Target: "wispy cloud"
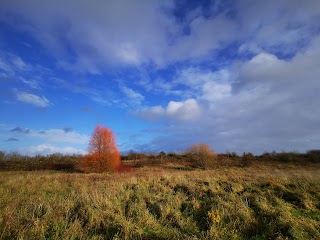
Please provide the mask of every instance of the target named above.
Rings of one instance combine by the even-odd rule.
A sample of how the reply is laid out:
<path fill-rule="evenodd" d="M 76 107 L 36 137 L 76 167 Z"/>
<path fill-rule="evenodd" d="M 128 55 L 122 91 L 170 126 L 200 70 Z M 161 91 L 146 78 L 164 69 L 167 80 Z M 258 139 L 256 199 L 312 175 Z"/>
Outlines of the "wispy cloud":
<path fill-rule="evenodd" d="M 15 90 L 17 100 L 25 103 L 30 104 L 37 107 L 44 108 L 49 106 L 50 105 L 50 101 L 45 97 L 43 96 L 38 96 L 34 94 L 29 93 L 21 91 Z"/>
<path fill-rule="evenodd" d="M 125 94 L 126 98 L 126 102 L 132 103 L 134 105 L 140 105 L 144 99 L 144 96 L 136 91 L 122 84 L 120 87 L 121 91 Z"/>
<path fill-rule="evenodd" d="M 21 77 L 20 75 L 19 80 L 31 88 L 36 89 L 40 89 L 40 86 L 38 81 L 34 80 L 30 79 L 32 80 L 28 80 L 23 77 Z"/>
<path fill-rule="evenodd" d="M 25 69 L 29 66 L 22 60 L 22 58 L 18 56 L 12 56 L 12 60 L 11 58 L 12 63 L 17 69 L 22 70 L 27 70 Z"/>
<path fill-rule="evenodd" d="M 13 73 L 13 69 L 11 68 L 10 63 L 8 63 L 5 59 L 0 56 L 0 70 L 4 71 L 8 73 Z"/>

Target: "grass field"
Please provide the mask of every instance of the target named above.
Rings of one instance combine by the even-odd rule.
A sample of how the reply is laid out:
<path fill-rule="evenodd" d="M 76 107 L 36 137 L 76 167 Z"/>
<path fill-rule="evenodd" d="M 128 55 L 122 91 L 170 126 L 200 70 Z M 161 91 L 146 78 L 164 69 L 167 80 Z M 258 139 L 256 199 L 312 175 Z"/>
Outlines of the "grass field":
<path fill-rule="evenodd" d="M 104 173 L 100 174 L 64 173 L 53 171 L 10 171 L 0 172 L 0 239 L 320 239 L 320 165 L 274 164 L 255 164 L 249 167 L 221 167 L 211 170 L 186 169 L 172 164 L 160 166 L 139 167 L 128 173 Z"/>

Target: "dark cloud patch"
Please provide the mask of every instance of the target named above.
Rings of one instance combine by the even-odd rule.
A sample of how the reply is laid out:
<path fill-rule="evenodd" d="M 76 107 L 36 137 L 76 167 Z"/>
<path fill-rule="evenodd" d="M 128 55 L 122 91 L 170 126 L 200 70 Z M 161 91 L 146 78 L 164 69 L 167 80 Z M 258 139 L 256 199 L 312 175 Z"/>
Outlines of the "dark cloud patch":
<path fill-rule="evenodd" d="M 9 131 L 13 132 L 17 132 L 20 133 L 24 130 L 22 128 L 18 127 L 12 129 Z"/>
<path fill-rule="evenodd" d="M 8 138 L 8 139 L 4 141 L 9 142 L 19 141 L 19 139 L 15 138 Z"/>
<path fill-rule="evenodd" d="M 30 129 L 24 129 L 20 127 L 17 127 L 12 129 L 11 128 L 10 132 L 18 133 L 29 134 L 30 133 Z"/>
<path fill-rule="evenodd" d="M 37 133 L 42 134 L 46 134 L 46 131 L 40 131 Z"/>
<path fill-rule="evenodd" d="M 63 128 L 64 132 L 67 133 L 74 131 L 73 130 L 73 128 L 67 127 Z"/>

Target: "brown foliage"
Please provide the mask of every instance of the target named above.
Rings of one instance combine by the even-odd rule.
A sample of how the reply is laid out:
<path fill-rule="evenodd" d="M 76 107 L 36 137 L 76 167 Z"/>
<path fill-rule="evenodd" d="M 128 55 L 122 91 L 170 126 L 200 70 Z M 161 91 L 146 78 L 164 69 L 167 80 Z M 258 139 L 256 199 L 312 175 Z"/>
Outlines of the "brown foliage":
<path fill-rule="evenodd" d="M 243 155 L 241 159 L 241 166 L 243 167 L 247 167 L 251 165 L 255 160 L 255 158 L 253 154 L 249 152 L 247 153 L 243 153 Z"/>
<path fill-rule="evenodd" d="M 91 137 L 88 150 L 88 154 L 83 157 L 82 167 L 84 172 L 94 172 L 113 171 L 117 170 L 120 166 L 120 154 L 116 145 L 115 139 L 112 131 L 106 127 L 98 125 L 95 129 Z"/>
<path fill-rule="evenodd" d="M 195 166 L 203 168 L 207 168 L 214 167 L 215 163 L 215 161 L 217 158 L 217 154 L 206 144 L 195 144 L 188 148 L 187 153 L 191 158 L 193 161 Z"/>

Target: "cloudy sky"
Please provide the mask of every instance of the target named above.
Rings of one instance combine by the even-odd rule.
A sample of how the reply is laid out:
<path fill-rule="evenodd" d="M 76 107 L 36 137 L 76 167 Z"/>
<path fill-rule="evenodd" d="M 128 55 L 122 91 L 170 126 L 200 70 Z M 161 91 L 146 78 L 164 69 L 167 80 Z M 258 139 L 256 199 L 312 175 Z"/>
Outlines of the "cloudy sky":
<path fill-rule="evenodd" d="M 108 126 L 115 132 L 118 145 L 121 151 L 181 151 L 195 143 L 208 143 L 216 152 L 235 151 L 240 153 L 249 151 L 258 154 L 268 151 L 303 151 L 320 148 L 320 0 L 270 0 L 266 1 L 246 0 L 157 1 L 149 0 L 126 1 L 80 0 L 27 0 L 2 0 L 0 8 L 0 149 L 30 154 L 65 153 L 82 153 L 86 151 L 91 133 L 97 124 Z"/>

